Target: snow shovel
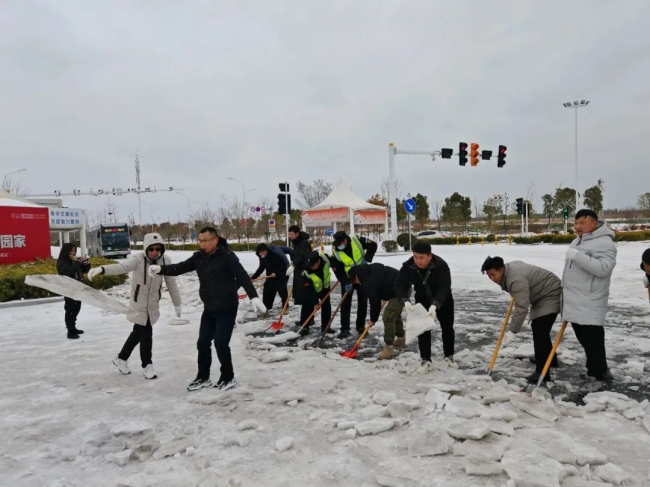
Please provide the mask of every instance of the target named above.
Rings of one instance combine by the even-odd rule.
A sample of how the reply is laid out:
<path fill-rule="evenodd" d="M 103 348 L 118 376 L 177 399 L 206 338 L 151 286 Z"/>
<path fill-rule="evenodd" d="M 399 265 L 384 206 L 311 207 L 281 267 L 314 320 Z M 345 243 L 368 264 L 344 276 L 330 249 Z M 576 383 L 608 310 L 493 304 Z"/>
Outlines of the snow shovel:
<path fill-rule="evenodd" d="M 280 316 L 278 320 L 273 322 L 270 327 L 265 330 L 265 332 L 272 328 L 275 331 L 280 331 L 284 325 L 282 321 L 286 311 L 293 292 L 293 285 L 288 294 L 287 300 L 286 300 L 284 305 Z"/>
<path fill-rule="evenodd" d="M 512 298 L 504 321 L 502 327 L 491 361 L 488 368 L 487 374 L 491 376 L 500 348 L 501 344 L 503 340 L 515 302 Z"/>
<path fill-rule="evenodd" d="M 336 288 L 340 282 L 336 282 L 334 285 L 321 301 L 320 301 L 318 305 L 316 305 L 313 311 L 305 321 L 300 328 L 299 331 L 303 329 L 320 309 L 325 301 L 328 299 L 331 294 Z"/>
<path fill-rule="evenodd" d="M 533 388 L 532 384 L 527 387 L 526 392 L 532 393 L 536 389 L 540 387 L 551 365 L 553 357 L 555 356 L 558 347 L 561 341 L 566 328 L 568 324 L 568 321 L 563 322 L 560 330 L 557 336 L 552 349 L 546 362 L 543 370 L 538 380 L 537 384 Z"/>
<path fill-rule="evenodd" d="M 247 296 L 247 294 L 245 293 L 238 295 L 238 299 L 245 299 Z M 264 285 L 263 283 L 255 287 L 255 289 L 258 290 Z"/>
<path fill-rule="evenodd" d="M 346 291 L 343 295 L 339 303 L 331 317 L 325 329 L 322 333 L 320 337 L 310 344 L 309 345 L 310 347 L 317 346 L 321 346 L 323 341 L 326 336 L 328 331 L 343 303 L 348 296 L 351 291 Z"/>
<path fill-rule="evenodd" d="M 372 325 L 369 321 L 363 332 L 351 350 L 342 352 L 339 354 L 343 357 L 348 358 L 354 358 L 358 355 L 357 351 L 361 342 L 365 337 L 369 331 Z M 380 311 L 383 309 L 387 302 L 385 300 L 382 304 Z"/>

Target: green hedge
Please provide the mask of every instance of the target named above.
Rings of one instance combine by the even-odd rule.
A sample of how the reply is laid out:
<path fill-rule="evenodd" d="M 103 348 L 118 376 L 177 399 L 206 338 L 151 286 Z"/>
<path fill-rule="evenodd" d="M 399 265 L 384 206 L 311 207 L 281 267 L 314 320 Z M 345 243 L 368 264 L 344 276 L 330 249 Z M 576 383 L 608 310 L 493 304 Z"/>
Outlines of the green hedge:
<path fill-rule="evenodd" d="M 16 300 L 49 297 L 56 295 L 46 290 L 25 284 L 25 277 L 29 275 L 46 274 L 57 274 L 56 267 L 56 259 L 48 259 L 9 265 L 4 265 L 0 266 L 0 302 Z M 124 283 L 127 279 L 129 275 L 120 275 L 118 276 L 104 276 L 91 282 L 84 278 L 84 283 L 96 289 L 108 289 L 116 285 Z M 117 263 L 112 260 L 96 257 L 98 258 L 90 258 L 92 267 Z"/>
<path fill-rule="evenodd" d="M 390 253 L 397 252 L 398 250 L 398 245 L 396 241 L 390 240 L 386 240 L 382 242 L 382 246 L 386 252 Z"/>
<path fill-rule="evenodd" d="M 527 237 L 513 237 L 512 242 L 518 244 L 537 244 L 541 243 L 556 244 L 569 244 L 576 238 L 575 235 L 563 235 L 544 234 L 540 235 Z M 650 240 L 650 231 L 639 231 L 635 232 L 615 232 L 615 241 L 619 242 L 632 241 L 643 241 Z M 427 242 L 433 245 L 455 245 L 458 237 L 434 238 L 428 239 L 424 237 L 419 239 Z M 468 244 L 470 237 L 459 237 L 459 244 Z M 472 244 L 481 244 L 481 237 L 472 237 Z M 508 240 L 506 236 L 499 236 L 499 243 L 507 243 Z M 490 245 L 494 243 L 494 237 L 485 239 L 485 243 Z"/>

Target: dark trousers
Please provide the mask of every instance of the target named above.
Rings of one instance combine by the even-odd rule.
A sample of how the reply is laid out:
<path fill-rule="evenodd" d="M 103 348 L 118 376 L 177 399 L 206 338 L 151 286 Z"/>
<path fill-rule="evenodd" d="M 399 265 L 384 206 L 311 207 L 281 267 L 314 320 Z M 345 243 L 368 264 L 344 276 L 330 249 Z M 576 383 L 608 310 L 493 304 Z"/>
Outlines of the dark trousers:
<path fill-rule="evenodd" d="M 304 289 L 304 277 L 298 269 L 296 269 L 293 274 L 293 294 L 292 294 L 295 305 L 303 305 L 303 296 L 305 291 Z"/>
<path fill-rule="evenodd" d="M 331 300 L 329 296 L 324 302 L 323 300 L 329 291 L 329 289 L 324 289 L 319 294 L 312 288 L 304 289 L 303 297 L 304 301 L 301 310 L 301 317 L 300 319 L 301 323 L 305 323 L 310 314 L 314 311 L 315 306 L 319 305 L 319 300 L 323 302 L 321 308 L 320 307 L 321 319 L 321 331 L 325 331 L 324 330 L 331 317 Z M 305 327 L 308 328 L 314 322 L 313 317 Z"/>
<path fill-rule="evenodd" d="M 608 369 L 606 357 L 605 340 L 605 331 L 603 326 L 593 325 L 583 325 L 572 323 L 573 328 L 576 336 L 585 351 L 587 372 L 588 376 L 597 377 L 602 376 Z"/>
<path fill-rule="evenodd" d="M 135 348 L 139 343 L 140 349 L 140 355 L 142 367 L 143 368 L 152 363 L 152 326 L 149 319 L 145 325 L 134 324 L 133 330 L 125 342 L 122 349 L 118 355 L 118 358 L 127 361 Z"/>
<path fill-rule="evenodd" d="M 454 301 L 451 295 L 449 297 L 441 307 L 437 308 L 436 315 L 441 327 L 442 332 L 443 352 L 445 357 L 453 357 L 454 353 L 455 343 L 454 316 Z M 427 331 L 418 337 L 418 342 L 420 354 L 422 360 L 431 360 L 431 345 L 432 335 L 431 331 Z"/>
<path fill-rule="evenodd" d="M 558 314 L 554 313 L 533 319 L 531 324 L 533 335 L 536 368 L 536 372 L 541 374 L 550 354 L 552 350 L 552 343 L 550 333 Z M 557 354 L 555 354 L 551 363 L 551 367 L 558 367 L 558 363 Z"/>
<path fill-rule="evenodd" d="M 81 301 L 77 301 L 66 297 L 64 299 L 65 321 L 66 326 L 68 330 L 74 330 L 76 327 L 76 320 L 81 308 Z"/>
<path fill-rule="evenodd" d="M 276 295 L 278 293 L 282 301 L 282 305 L 286 302 L 288 295 L 286 279 L 286 276 L 279 276 L 265 280 L 262 299 L 263 303 L 268 310 L 272 309 Z"/>
<path fill-rule="evenodd" d="M 368 305 L 368 300 L 363 290 L 354 288 L 352 292 L 351 292 L 343 303 L 340 309 L 341 317 L 341 330 L 350 330 L 351 312 L 352 302 L 354 294 L 357 294 L 358 305 L 356 319 L 356 327 L 357 331 L 361 332 L 365 329 Z M 342 294 L 346 293 L 343 288 L 341 290 Z"/>
<path fill-rule="evenodd" d="M 238 307 L 232 309 L 221 311 L 214 311 L 204 310 L 201 318 L 199 336 L 197 343 L 198 357 L 198 370 L 197 379 L 209 379 L 212 359 L 211 347 L 213 340 L 215 347 L 218 359 L 221 365 L 219 382 L 223 381 L 227 382 L 234 378 L 234 374 L 230 349 L 229 344 L 235 324 Z"/>

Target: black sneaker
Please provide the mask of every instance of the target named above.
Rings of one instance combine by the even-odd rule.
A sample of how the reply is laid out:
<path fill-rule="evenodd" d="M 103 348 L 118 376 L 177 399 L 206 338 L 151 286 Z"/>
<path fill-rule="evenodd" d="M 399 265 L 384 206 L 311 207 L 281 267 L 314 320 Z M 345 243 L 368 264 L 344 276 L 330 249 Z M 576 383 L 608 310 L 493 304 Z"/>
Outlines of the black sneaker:
<path fill-rule="evenodd" d="M 304 336 L 302 337 L 309 335 L 311 332 L 309 328 L 308 327 L 304 327 L 306 328 L 303 328 L 298 332 L 300 336 Z"/>
<path fill-rule="evenodd" d="M 188 391 L 194 391 L 199 390 L 203 388 L 211 387 L 213 385 L 210 379 L 210 378 L 206 379 L 195 379 L 187 388 Z"/>
<path fill-rule="evenodd" d="M 363 327 L 358 327 L 357 325 L 356 330 L 358 334 L 359 332 L 360 336 L 365 330 L 365 328 Z"/>
<path fill-rule="evenodd" d="M 75 327 L 74 332 L 75 332 L 79 335 L 83 334 L 85 332 L 82 330 L 80 330 L 76 328 Z"/>
<path fill-rule="evenodd" d="M 212 387 L 221 391 L 226 391 L 233 388 L 237 386 L 238 384 L 237 380 L 234 378 L 230 379 L 232 380 L 226 381 L 220 381 Z"/>
<path fill-rule="evenodd" d="M 71 330 L 67 332 L 67 338 L 70 339 L 78 339 L 80 338 L 78 334 L 73 330 Z"/>
<path fill-rule="evenodd" d="M 602 382 L 608 383 L 612 383 L 614 380 L 614 378 L 610 370 L 611 369 L 607 369 L 605 373 L 601 375 L 595 377 L 596 380 Z"/>
<path fill-rule="evenodd" d="M 541 375 L 539 372 L 534 372 L 534 373 L 527 377 L 526 378 L 527 382 L 531 384 L 537 384 Z M 548 372 L 545 378 L 542 382 L 547 382 L 552 381 L 550 372 Z"/>
<path fill-rule="evenodd" d="M 342 339 L 347 338 L 351 336 L 349 329 L 341 329 L 339 333 L 337 338 L 340 339 Z"/>

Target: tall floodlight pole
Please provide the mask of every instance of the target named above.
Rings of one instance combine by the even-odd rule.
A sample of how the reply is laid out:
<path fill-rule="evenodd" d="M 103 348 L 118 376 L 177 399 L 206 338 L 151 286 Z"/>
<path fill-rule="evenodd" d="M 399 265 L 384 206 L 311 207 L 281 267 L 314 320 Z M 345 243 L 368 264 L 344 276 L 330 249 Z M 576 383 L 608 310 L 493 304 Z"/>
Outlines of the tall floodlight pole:
<path fill-rule="evenodd" d="M 568 102 L 563 104 L 564 107 L 574 109 L 575 113 L 575 184 L 576 198 L 575 202 L 576 208 L 576 213 L 580 208 L 579 191 L 578 186 L 579 182 L 578 177 L 578 114 L 578 108 L 585 107 L 591 102 L 587 100 L 582 100 L 578 101 Z"/>

